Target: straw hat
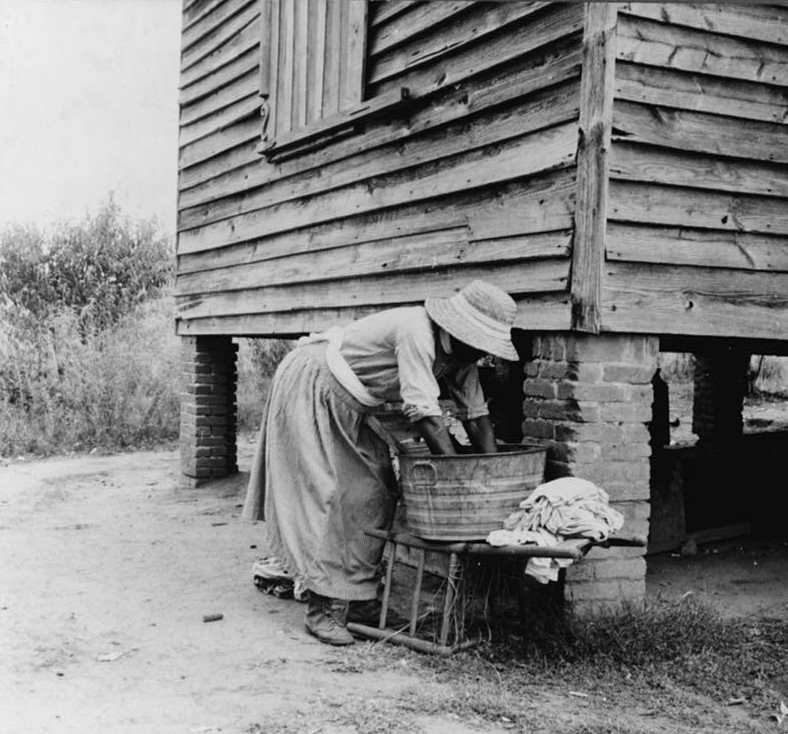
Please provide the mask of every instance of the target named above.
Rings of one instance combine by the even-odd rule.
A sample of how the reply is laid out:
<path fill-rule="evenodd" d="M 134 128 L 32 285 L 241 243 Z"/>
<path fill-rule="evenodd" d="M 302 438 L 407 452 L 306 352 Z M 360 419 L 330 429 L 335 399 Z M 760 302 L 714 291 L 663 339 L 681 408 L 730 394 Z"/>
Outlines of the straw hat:
<path fill-rule="evenodd" d="M 426 311 L 432 320 L 447 331 L 450 335 L 474 348 L 510 361 L 517 361 L 519 357 L 511 340 L 511 328 L 516 314 L 516 304 L 508 294 L 496 286 L 480 280 L 474 280 L 453 296 L 446 298 L 429 298 L 425 300 Z"/>

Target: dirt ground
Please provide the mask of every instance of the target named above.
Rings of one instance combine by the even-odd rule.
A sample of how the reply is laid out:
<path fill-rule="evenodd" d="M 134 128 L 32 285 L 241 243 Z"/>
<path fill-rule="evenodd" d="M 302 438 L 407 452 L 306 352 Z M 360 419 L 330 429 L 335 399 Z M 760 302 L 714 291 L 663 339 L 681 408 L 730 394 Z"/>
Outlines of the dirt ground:
<path fill-rule="evenodd" d="M 410 688 L 446 686 L 438 677 L 428 681 L 402 657 L 392 668 L 361 676 L 347 663 L 346 652 L 326 647 L 304 634 L 303 605 L 262 594 L 251 581 L 261 527 L 238 520 L 246 473 L 213 485 L 209 490 L 179 490 L 177 453 L 162 451 L 100 457 L 96 455 L 31 462 L 12 462 L 0 467 L 0 557 L 3 566 L 0 599 L 0 734 L 76 733 L 80 734 L 266 732 L 262 721 L 285 721 L 294 710 L 316 711 L 314 721 L 302 734 L 354 734 L 356 728 L 325 723 L 318 712 L 360 701 L 385 714 L 387 701 Z M 779 544 L 753 548 L 736 539 L 688 558 L 666 553 L 649 561 L 648 592 L 674 598 L 690 592 L 710 597 L 725 613 L 788 617 L 788 548 Z M 413 716 L 412 731 L 430 734 L 501 733 L 511 727 L 462 721 L 452 716 Z M 564 695 L 544 703 L 560 706 L 582 719 L 582 699 Z M 240 468 L 247 469 L 253 448 L 250 440 L 239 445 Z M 643 724 L 642 732 L 666 732 L 653 717 Z M 203 621 L 210 614 L 224 615 L 219 621 Z"/>

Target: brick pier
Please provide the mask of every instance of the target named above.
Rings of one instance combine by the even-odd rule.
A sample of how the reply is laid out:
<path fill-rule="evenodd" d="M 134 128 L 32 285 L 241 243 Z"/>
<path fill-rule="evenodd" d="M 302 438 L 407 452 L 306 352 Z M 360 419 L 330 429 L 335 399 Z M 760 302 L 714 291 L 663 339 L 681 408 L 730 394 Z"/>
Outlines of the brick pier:
<path fill-rule="evenodd" d="M 188 337 L 182 337 L 181 358 L 183 386 L 181 402 L 180 431 L 180 447 L 182 486 L 194 488 L 211 479 L 223 477 L 237 472 L 236 422 L 237 346 L 230 337 Z"/>
<path fill-rule="evenodd" d="M 653 390 L 651 381 L 657 367 L 658 341 L 655 337 L 624 335 L 551 335 L 538 335 L 533 339 L 532 357 L 525 367 L 523 435 L 525 440 L 548 446 L 547 480 L 572 475 L 592 481 L 607 492 L 614 507 L 624 515 L 626 532 L 647 536 L 649 524 L 650 437 L 648 425 L 652 415 Z M 646 566 L 643 548 L 613 548 L 592 551 L 582 563 L 574 564 L 567 569 L 565 595 L 577 614 L 617 606 L 623 601 L 638 601 L 644 599 Z"/>

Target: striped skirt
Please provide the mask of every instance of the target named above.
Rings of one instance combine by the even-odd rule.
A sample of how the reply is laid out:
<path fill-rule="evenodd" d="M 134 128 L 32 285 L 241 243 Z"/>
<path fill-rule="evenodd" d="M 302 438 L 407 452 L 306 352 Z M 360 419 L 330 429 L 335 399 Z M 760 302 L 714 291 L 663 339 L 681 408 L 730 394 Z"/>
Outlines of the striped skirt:
<path fill-rule="evenodd" d="M 325 343 L 299 346 L 283 359 L 274 376 L 251 473 L 243 515 L 248 520 L 265 519 L 266 551 L 280 559 L 287 571 L 302 578 L 307 589 L 324 596 L 347 600 L 364 600 L 376 598 L 377 574 L 384 543 L 365 534 L 365 529 L 388 529 L 393 519 L 398 491 L 387 444 L 366 424 L 368 409 L 351 396 L 332 375 L 325 362 Z"/>

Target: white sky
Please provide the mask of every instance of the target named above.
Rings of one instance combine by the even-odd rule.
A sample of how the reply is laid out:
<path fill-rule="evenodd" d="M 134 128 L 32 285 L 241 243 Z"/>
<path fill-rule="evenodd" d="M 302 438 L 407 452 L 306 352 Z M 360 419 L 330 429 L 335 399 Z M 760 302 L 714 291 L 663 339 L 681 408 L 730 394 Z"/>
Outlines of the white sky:
<path fill-rule="evenodd" d="M 0 0 L 0 222 L 31 222 L 46 227 L 61 219 L 78 220 L 95 211 L 111 190 L 124 213 L 136 218 L 156 217 L 164 233 L 174 233 L 176 212 L 179 37 L 181 0 Z"/>

